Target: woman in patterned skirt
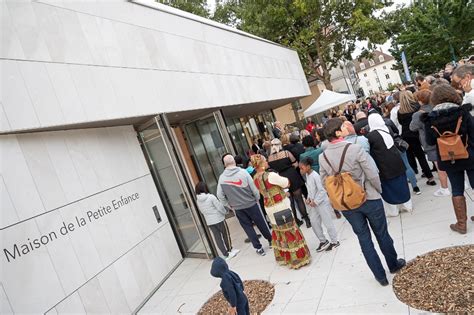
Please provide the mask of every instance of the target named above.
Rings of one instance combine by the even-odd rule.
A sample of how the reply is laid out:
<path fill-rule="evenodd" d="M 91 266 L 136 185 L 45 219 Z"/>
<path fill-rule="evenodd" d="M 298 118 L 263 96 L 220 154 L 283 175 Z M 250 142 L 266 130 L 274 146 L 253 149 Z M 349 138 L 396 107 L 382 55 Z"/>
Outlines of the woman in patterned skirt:
<path fill-rule="evenodd" d="M 278 173 L 268 171 L 268 164 L 266 159 L 263 155 L 257 154 L 251 157 L 252 164 L 256 171 L 254 178 L 254 183 L 264 198 L 265 208 L 270 220 L 272 227 L 272 245 L 277 262 L 281 265 L 285 265 L 292 269 L 297 269 L 309 263 L 310 261 L 310 253 L 303 235 L 296 223 L 290 209 L 290 203 L 283 189 L 289 187 L 289 182 L 288 178 L 278 175 Z"/>

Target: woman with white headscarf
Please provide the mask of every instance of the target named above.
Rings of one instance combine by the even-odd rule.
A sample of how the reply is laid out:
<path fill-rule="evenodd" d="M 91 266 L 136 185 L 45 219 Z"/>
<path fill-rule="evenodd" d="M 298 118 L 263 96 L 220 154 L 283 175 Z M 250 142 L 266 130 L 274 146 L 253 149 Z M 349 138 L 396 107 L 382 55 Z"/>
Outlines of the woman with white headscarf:
<path fill-rule="evenodd" d="M 390 129 L 386 125 L 382 116 L 377 113 L 373 113 L 369 115 L 368 120 L 370 131 L 367 136 L 370 146 L 370 154 L 373 158 L 378 168 L 382 186 L 382 198 L 387 203 L 386 208 L 387 216 L 398 216 L 398 205 L 404 205 L 401 207 L 410 212 L 412 211 L 412 207 L 405 167 L 399 151 L 396 146 Z"/>

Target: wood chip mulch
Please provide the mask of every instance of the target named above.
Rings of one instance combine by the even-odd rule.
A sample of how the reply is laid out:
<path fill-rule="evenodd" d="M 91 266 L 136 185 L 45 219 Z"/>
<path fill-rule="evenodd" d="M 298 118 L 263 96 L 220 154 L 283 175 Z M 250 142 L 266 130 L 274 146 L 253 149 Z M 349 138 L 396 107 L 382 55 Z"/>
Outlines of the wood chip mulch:
<path fill-rule="evenodd" d="M 261 314 L 270 303 L 272 301 L 275 292 L 274 285 L 269 282 L 261 280 L 245 280 L 244 283 L 245 293 L 249 301 L 250 314 Z M 220 291 L 213 295 L 201 308 L 198 313 L 199 315 L 216 314 L 227 314 L 228 312 L 229 305 L 222 293 L 222 289 Z"/>
<path fill-rule="evenodd" d="M 440 249 L 430 252 L 413 260 L 394 277 L 393 284 L 393 288 L 396 295 L 399 300 L 412 307 L 421 310 L 439 313 L 463 313 L 474 314 L 474 245 L 466 245 Z"/>

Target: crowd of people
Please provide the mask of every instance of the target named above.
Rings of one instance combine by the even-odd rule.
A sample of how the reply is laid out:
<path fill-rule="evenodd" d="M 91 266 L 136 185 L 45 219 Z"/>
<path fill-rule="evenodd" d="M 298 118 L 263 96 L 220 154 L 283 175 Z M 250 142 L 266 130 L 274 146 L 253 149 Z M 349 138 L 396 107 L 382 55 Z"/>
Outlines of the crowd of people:
<path fill-rule="evenodd" d="M 449 77 L 444 72 L 439 78 L 418 76 L 415 84 L 405 84 L 393 92 L 381 94 L 346 106 L 344 110 L 332 111 L 324 115 L 322 123 L 317 125 L 309 118 L 304 130 L 291 130 L 279 122 L 275 122 L 272 141 L 255 140 L 249 158 L 227 154 L 222 157 L 225 169 L 219 180 L 216 197 L 210 197 L 204 183 L 199 183 L 196 188 L 199 206 L 216 239 L 217 244 L 225 259 L 231 259 L 238 251 L 232 248 L 224 218 L 229 209 L 234 212 L 240 224 L 258 254 L 265 255 L 265 250 L 253 226 L 255 225 L 266 240 L 278 263 L 296 269 L 308 264 L 312 254 L 299 227 L 303 224 L 314 232 L 319 242 L 316 252 L 329 251 L 341 245 L 333 221 L 344 216 L 357 236 L 364 258 L 375 279 L 383 286 L 389 285 L 386 273 L 371 238 L 373 232 L 390 272 L 395 273 L 405 266 L 405 260 L 399 257 L 387 227 L 387 216 L 397 216 L 402 211 L 413 212 L 412 194 L 421 194 L 423 187 L 419 184 L 415 175 L 421 172 L 428 186 L 438 185 L 433 173 L 438 172 L 439 187 L 433 194 L 437 197 L 451 197 L 456 222 L 450 225 L 451 230 L 464 235 L 467 231 L 467 207 L 464 195 L 465 177 L 474 188 L 474 125 L 471 113 L 474 96 L 474 84 L 473 65 L 467 64 L 450 70 Z M 351 188 L 352 196 L 343 189 Z M 328 235 L 324 234 L 323 225 Z"/>

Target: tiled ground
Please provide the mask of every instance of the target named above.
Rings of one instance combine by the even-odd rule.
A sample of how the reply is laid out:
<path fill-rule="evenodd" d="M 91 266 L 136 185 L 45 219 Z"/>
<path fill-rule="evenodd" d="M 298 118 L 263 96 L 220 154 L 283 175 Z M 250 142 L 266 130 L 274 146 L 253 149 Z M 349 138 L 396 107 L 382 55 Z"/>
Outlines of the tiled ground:
<path fill-rule="evenodd" d="M 244 234 L 236 219 L 230 219 L 229 223 L 235 248 L 241 249 L 240 254 L 229 262 L 230 268 L 240 274 L 243 279 L 265 279 L 275 284 L 275 297 L 264 314 L 340 313 L 383 314 L 414 314 L 427 313 L 412 309 L 397 300 L 391 286 L 382 287 L 375 281 L 362 256 L 358 242 L 349 225 L 344 219 L 335 220 L 342 245 L 331 252 L 316 253 L 317 241 L 311 229 L 302 229 L 313 255 L 311 264 L 298 270 L 291 270 L 277 265 L 271 252 L 264 257 L 258 256 L 250 245 L 243 243 Z M 468 234 L 462 235 L 451 232 L 448 225 L 455 220 L 449 197 L 433 197 L 432 193 L 435 188 L 420 184 L 423 194 L 412 197 L 415 208 L 413 214 L 403 213 L 400 217 L 389 218 L 389 229 L 400 256 L 410 260 L 421 254 L 437 248 L 474 242 L 474 222 L 468 222 Z M 155 314 L 196 313 L 205 301 L 213 294 L 219 290 L 219 281 L 211 277 L 209 273 L 211 261 L 187 258 L 141 310 L 142 314 Z M 467 198 L 469 215 L 474 215 L 474 207 L 472 199 Z M 388 278 L 391 283 L 392 277 L 388 272 Z"/>

